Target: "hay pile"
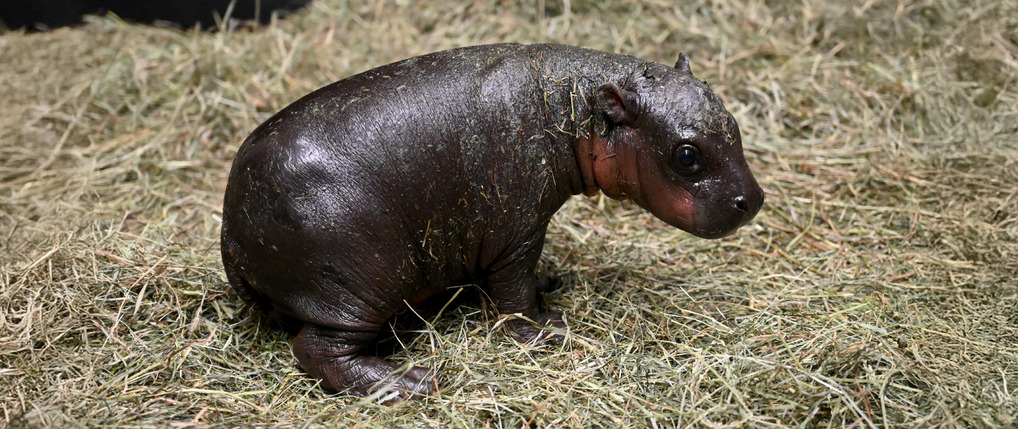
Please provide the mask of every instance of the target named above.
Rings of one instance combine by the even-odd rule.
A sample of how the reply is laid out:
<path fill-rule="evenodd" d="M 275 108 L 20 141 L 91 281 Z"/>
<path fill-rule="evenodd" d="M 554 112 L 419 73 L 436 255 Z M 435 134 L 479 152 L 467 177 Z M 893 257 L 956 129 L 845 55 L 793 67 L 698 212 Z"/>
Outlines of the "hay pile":
<path fill-rule="evenodd" d="M 952 426 L 1014 426 L 1018 409 L 1018 8 L 1011 0 L 874 0 L 850 6 L 823 0 L 672 1 L 376 2 L 365 7 L 339 0 L 317 2 L 300 14 L 265 28 L 211 34 L 131 25 L 103 16 L 82 27 L 39 34 L 0 34 L 0 357 L 0 426 L 160 426 L 337 423 L 344 426 L 569 427 Z M 497 41 L 570 43 L 672 63 L 680 50 L 690 52 L 695 74 L 709 81 L 741 123 L 749 161 L 769 199 L 758 218 L 731 239 L 704 241 L 668 227 L 633 205 L 599 198 L 571 200 L 555 217 L 542 265 L 549 272 L 566 273 L 565 286 L 545 299 L 565 313 L 573 339 L 560 347 L 516 345 L 477 305 L 460 306 L 433 320 L 422 333 L 401 332 L 405 346 L 392 359 L 441 368 L 440 393 L 424 400 L 390 406 L 324 393 L 296 367 L 286 334 L 271 330 L 228 292 L 218 255 L 219 212 L 228 167 L 241 140 L 268 115 L 319 86 L 377 65 L 434 50 Z"/>

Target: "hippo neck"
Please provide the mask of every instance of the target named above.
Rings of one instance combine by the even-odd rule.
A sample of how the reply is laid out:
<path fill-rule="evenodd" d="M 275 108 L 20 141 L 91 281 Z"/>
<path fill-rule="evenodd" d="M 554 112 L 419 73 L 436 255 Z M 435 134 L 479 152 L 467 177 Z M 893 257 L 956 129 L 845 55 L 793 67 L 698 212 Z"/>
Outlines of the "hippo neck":
<path fill-rule="evenodd" d="M 538 85 L 541 91 L 545 122 L 544 127 L 555 149 L 557 187 L 564 200 L 572 195 L 584 194 L 589 196 L 596 195 L 600 188 L 594 179 L 593 162 L 595 146 L 607 144 L 598 131 L 605 129 L 604 119 L 597 113 L 594 95 L 598 87 L 609 82 L 622 86 L 635 74 L 643 70 L 648 62 L 633 57 L 558 45 L 532 45 L 538 51 L 533 54 Z"/>

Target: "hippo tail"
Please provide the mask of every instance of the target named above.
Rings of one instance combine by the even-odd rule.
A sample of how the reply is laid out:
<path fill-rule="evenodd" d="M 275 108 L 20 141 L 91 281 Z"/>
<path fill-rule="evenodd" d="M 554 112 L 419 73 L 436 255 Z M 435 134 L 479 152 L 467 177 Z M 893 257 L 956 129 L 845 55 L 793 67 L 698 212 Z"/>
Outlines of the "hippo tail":
<path fill-rule="evenodd" d="M 227 279 L 234 293 L 245 302 L 266 313 L 287 332 L 296 333 L 302 327 L 303 323 L 293 317 L 277 312 L 269 298 L 255 289 L 238 270 L 239 259 L 236 255 L 234 244 L 224 236 L 221 243 L 222 249 L 222 259 Z"/>
<path fill-rule="evenodd" d="M 254 289 L 250 284 L 238 271 L 236 267 L 239 262 L 236 256 L 234 243 L 224 237 L 222 241 L 222 260 L 227 278 L 230 285 L 236 295 L 240 296 L 242 300 L 262 310 L 271 310 L 271 304 L 268 299 Z"/>

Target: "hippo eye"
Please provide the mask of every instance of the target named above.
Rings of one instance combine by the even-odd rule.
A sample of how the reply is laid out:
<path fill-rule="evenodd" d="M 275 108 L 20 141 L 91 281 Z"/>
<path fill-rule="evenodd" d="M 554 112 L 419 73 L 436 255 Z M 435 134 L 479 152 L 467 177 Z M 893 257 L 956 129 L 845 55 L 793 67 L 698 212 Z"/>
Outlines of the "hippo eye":
<path fill-rule="evenodd" d="M 680 174 L 691 174 L 700 168 L 699 151 L 693 146 L 689 144 L 683 144 L 676 148 L 673 156 L 675 166 Z"/>

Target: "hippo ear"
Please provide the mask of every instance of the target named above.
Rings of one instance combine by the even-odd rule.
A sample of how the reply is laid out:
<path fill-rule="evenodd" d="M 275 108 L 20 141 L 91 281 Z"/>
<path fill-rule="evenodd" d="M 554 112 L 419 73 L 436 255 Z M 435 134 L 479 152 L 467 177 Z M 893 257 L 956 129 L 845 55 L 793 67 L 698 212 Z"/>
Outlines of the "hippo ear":
<path fill-rule="evenodd" d="M 598 109 L 614 124 L 629 126 L 634 123 L 638 115 L 638 103 L 636 93 L 619 88 L 615 83 L 605 83 L 598 88 L 595 96 Z"/>
<path fill-rule="evenodd" d="M 674 67 L 676 69 L 680 72 L 692 76 L 692 74 L 689 63 L 689 60 L 686 54 L 684 52 L 679 54 L 679 57 Z"/>

